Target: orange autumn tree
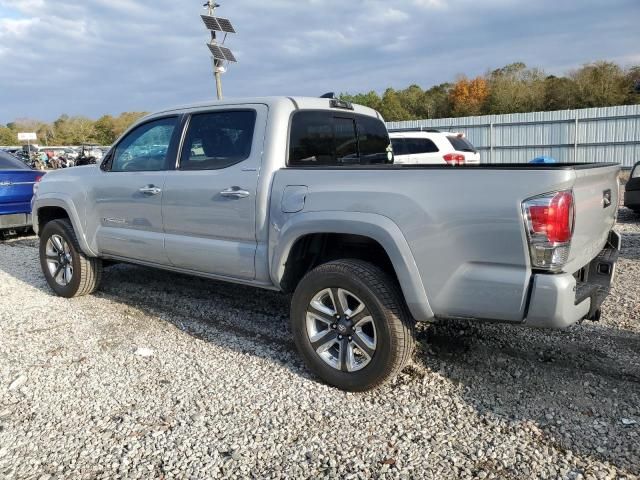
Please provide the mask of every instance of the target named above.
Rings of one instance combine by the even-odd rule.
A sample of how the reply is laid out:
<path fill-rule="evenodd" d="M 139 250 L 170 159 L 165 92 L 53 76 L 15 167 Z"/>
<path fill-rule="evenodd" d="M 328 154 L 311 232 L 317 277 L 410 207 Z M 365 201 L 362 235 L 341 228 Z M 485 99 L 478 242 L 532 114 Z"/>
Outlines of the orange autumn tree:
<path fill-rule="evenodd" d="M 486 100 L 489 94 L 489 89 L 487 81 L 482 77 L 477 77 L 471 80 L 465 77 L 460 77 L 450 90 L 449 97 L 453 116 L 468 116 L 481 115 Z"/>

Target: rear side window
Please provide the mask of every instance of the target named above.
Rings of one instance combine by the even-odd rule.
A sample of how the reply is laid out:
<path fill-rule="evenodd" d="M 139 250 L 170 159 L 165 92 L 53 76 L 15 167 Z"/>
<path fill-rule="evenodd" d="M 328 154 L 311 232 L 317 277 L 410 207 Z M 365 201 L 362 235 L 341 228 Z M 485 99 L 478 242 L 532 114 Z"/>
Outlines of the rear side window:
<path fill-rule="evenodd" d="M 475 148 L 466 138 L 457 136 L 447 136 L 447 138 L 453 147 L 457 151 L 472 152 L 476 152 Z"/>
<path fill-rule="evenodd" d="M 8 153 L 2 152 L 0 150 L 0 170 L 29 170 L 29 168 L 22 162 Z"/>
<path fill-rule="evenodd" d="M 440 150 L 438 148 L 432 140 L 423 138 L 405 138 L 407 149 L 409 154 L 437 153 Z"/>
<path fill-rule="evenodd" d="M 226 168 L 247 159 L 251 153 L 257 113 L 253 110 L 239 110 L 237 111 L 224 111 L 196 114 L 191 117 L 180 160 L 180 170 L 212 170 Z"/>
<path fill-rule="evenodd" d="M 362 115 L 322 111 L 302 111 L 293 115 L 291 128 L 288 166 L 322 166 L 363 165 L 377 163 L 391 163 L 393 159 L 391 151 L 389 137 L 384 123 L 377 119 Z"/>
<path fill-rule="evenodd" d="M 407 144 L 404 138 L 392 138 L 391 141 L 393 147 L 393 151 L 394 155 L 404 155 L 408 154 L 407 145 Z"/>

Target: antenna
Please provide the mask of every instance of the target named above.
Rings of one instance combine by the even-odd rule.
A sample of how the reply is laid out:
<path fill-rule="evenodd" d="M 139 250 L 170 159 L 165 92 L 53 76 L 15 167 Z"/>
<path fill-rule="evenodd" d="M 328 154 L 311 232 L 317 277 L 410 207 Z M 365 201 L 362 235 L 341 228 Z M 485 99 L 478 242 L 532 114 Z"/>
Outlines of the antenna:
<path fill-rule="evenodd" d="M 221 74 L 227 72 L 223 62 L 238 62 L 231 50 L 223 46 L 225 40 L 228 33 L 237 33 L 228 19 L 214 16 L 214 12 L 220 5 L 211 0 L 209 0 L 202 6 L 207 7 L 208 15 L 200 15 L 206 27 L 211 33 L 211 40 L 207 45 L 212 55 L 212 60 L 216 87 L 217 99 L 222 100 L 222 87 Z M 217 32 L 224 33 L 224 37 L 221 43 L 217 41 Z"/>

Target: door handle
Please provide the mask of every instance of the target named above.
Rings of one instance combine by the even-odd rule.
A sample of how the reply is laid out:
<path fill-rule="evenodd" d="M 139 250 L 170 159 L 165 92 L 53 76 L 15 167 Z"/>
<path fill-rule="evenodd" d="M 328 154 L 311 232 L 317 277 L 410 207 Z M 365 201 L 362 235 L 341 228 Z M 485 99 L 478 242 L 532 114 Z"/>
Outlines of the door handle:
<path fill-rule="evenodd" d="M 148 185 L 148 186 L 140 188 L 139 192 L 146 195 L 157 195 L 161 193 L 162 189 L 159 188 L 152 185 Z"/>
<path fill-rule="evenodd" d="M 234 186 L 226 189 L 220 192 L 221 196 L 229 198 L 245 198 L 249 196 L 250 192 L 242 189 L 238 186 Z"/>

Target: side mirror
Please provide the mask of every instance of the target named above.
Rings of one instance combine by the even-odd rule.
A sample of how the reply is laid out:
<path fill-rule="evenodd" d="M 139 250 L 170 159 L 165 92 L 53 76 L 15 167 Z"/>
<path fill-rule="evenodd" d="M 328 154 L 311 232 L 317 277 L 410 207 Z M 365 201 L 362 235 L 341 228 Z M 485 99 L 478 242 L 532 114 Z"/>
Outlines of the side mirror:
<path fill-rule="evenodd" d="M 99 168 L 103 171 L 109 171 L 113 154 L 109 153 L 103 160 L 100 164 Z"/>

